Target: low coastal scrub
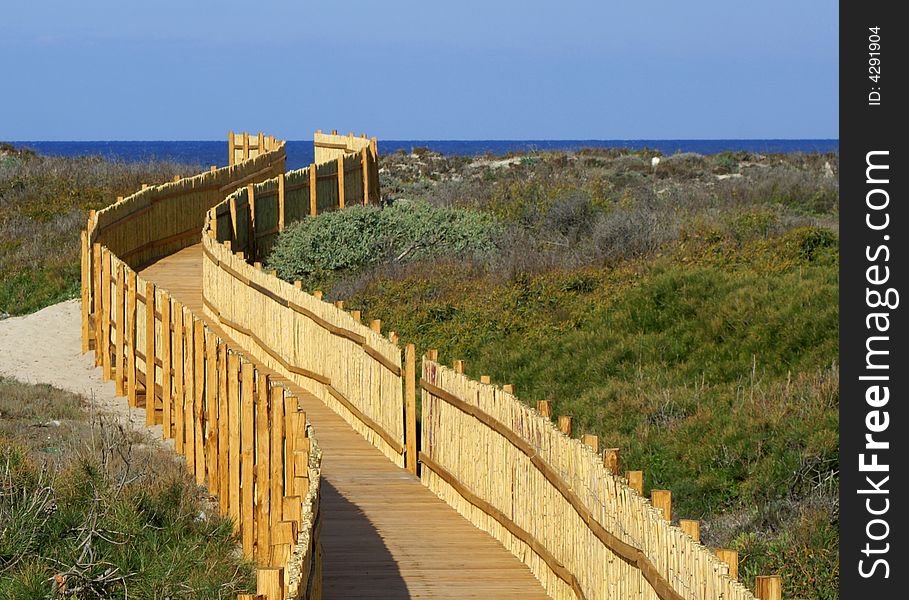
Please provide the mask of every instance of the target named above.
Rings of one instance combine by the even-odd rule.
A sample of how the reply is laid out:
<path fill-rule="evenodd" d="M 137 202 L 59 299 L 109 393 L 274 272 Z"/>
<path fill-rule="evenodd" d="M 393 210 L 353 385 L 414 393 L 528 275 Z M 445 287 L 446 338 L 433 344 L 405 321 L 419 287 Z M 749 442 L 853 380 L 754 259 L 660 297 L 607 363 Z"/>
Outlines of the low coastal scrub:
<path fill-rule="evenodd" d="M 496 224 L 482 252 L 416 257 L 396 264 L 385 252 L 332 271 L 333 277 L 305 279 L 308 246 L 286 244 L 279 276 L 306 281 L 363 313 L 417 346 L 418 355 L 436 347 L 443 362 L 464 358 L 469 375 L 515 385 L 523 401 L 552 400 L 555 413 L 573 415 L 576 433 L 596 433 L 603 445 L 621 447 L 624 466 L 645 471 L 645 494 L 656 487 L 673 490 L 674 515 L 701 520 L 706 545 L 737 548 L 741 558 L 741 579 L 751 587 L 755 575 L 776 572 L 783 575 L 786 598 L 836 598 L 838 581 L 838 215 L 835 155 L 760 156 L 744 153 L 663 155 L 654 169 L 655 152 L 607 150 L 459 159 L 424 151 L 383 157 L 382 186 L 393 211 L 404 200 L 483 215 Z M 375 232 L 365 229 L 345 233 L 355 247 L 370 247 Z M 315 229 L 322 218 L 343 218 L 327 214 L 307 221 Z"/>
<path fill-rule="evenodd" d="M 645 493 L 654 488 L 672 489 L 676 516 L 701 519 L 704 543 L 741 550 L 743 578 L 750 586 L 754 575 L 782 572 L 787 598 L 835 598 L 837 589 L 838 441 L 838 262 L 835 237 L 825 230 L 801 229 L 771 240 L 692 242 L 658 258 L 628 261 L 612 269 L 584 268 L 502 278 L 454 264 L 415 265 L 408 271 L 373 278 L 346 301 L 348 307 L 364 311 L 364 319 L 380 319 L 419 351 L 437 347 L 443 362 L 464 358 L 469 376 L 491 375 L 493 382 L 515 384 L 523 401 L 552 400 L 554 413 L 573 415 L 576 434 L 596 433 L 604 446 L 621 447 L 623 464 L 645 472 Z"/>
<path fill-rule="evenodd" d="M 29 385 L 0 378 L 0 597 L 12 600 L 46 598 L 230 598 L 254 588 L 254 568 L 240 557 L 230 522 L 222 517 L 189 477 L 175 455 L 137 433 L 129 432 L 110 418 L 87 415 L 88 400 L 45 385 Z"/>
<path fill-rule="evenodd" d="M 307 218 L 290 226 L 282 235 L 268 258 L 267 267 L 278 271 L 279 276 L 289 281 L 300 280 L 309 288 L 329 285 L 338 277 L 380 264 L 401 264 L 440 259 L 485 260 L 494 252 L 497 229 L 495 220 L 482 212 L 448 208 L 437 208 L 425 202 L 402 201 L 384 210 L 371 206 L 355 206 L 342 211 L 328 212 L 316 218 Z"/>
<path fill-rule="evenodd" d="M 115 201 L 117 196 L 128 195 L 140 189 L 142 183 L 159 183 L 171 180 L 175 175 L 188 176 L 201 171 L 200 167 L 163 161 L 130 163 L 107 160 L 100 157 L 64 158 L 40 156 L 26 150 L 19 150 L 0 144 L 0 315 L 28 313 L 78 294 L 80 274 L 79 261 L 79 231 L 84 228 L 89 209 L 101 209 Z"/>

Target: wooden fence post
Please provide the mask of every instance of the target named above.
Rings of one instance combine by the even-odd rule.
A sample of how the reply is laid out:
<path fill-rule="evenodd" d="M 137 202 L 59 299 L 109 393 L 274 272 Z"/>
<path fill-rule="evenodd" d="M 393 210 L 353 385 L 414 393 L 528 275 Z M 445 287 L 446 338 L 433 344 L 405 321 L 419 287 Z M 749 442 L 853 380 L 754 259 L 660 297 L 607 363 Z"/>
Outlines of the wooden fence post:
<path fill-rule="evenodd" d="M 256 570 L 257 580 L 257 587 L 256 585 L 257 594 L 262 594 L 266 596 L 267 600 L 284 600 L 284 572 L 283 568 L 267 567 L 269 568 L 260 568 Z"/>
<path fill-rule="evenodd" d="M 253 233 L 256 228 L 255 192 L 255 184 L 247 184 L 247 200 L 249 208 L 249 220 L 251 227 L 249 235 L 251 241 L 255 239 L 255 234 Z"/>
<path fill-rule="evenodd" d="M 515 385 L 513 384 L 503 384 L 502 388 L 504 392 L 513 395 L 517 394 L 516 393 Z"/>
<path fill-rule="evenodd" d="M 175 300 L 172 307 L 173 324 L 174 328 L 173 347 L 174 382 L 173 391 L 173 407 L 174 437 L 175 450 L 182 455 L 185 437 L 184 414 L 183 406 L 185 393 L 185 386 L 184 337 L 185 333 L 184 326 L 184 314 L 182 304 Z"/>
<path fill-rule="evenodd" d="M 456 373 L 462 374 L 464 373 L 465 365 L 464 361 L 459 359 L 455 359 L 453 363 L 453 368 Z"/>
<path fill-rule="evenodd" d="M 282 520 L 284 488 L 284 401 L 285 391 L 283 387 L 274 386 L 271 391 L 271 458 L 271 472 L 270 477 L 272 502 L 269 517 L 271 527 Z"/>
<path fill-rule="evenodd" d="M 593 434 L 584 434 L 582 437 L 582 442 L 589 447 L 595 452 L 593 453 L 598 453 L 598 437 Z"/>
<path fill-rule="evenodd" d="M 271 446 L 269 416 L 269 401 L 271 382 L 267 375 L 257 371 L 257 389 L 255 410 L 256 414 L 256 437 L 255 441 L 256 457 L 256 524 L 255 528 L 256 540 L 256 557 L 259 564 L 263 564 L 269 560 L 271 542 L 269 518 L 271 500 L 271 491 L 270 478 L 271 474 L 270 455 Z"/>
<path fill-rule="evenodd" d="M 375 319 L 370 322 L 370 329 L 377 333 L 381 333 L 381 327 L 382 321 L 379 319 Z"/>
<path fill-rule="evenodd" d="M 643 471 L 636 470 L 634 471 L 626 471 L 625 476 L 629 487 L 635 490 L 639 495 L 643 495 Z"/>
<path fill-rule="evenodd" d="M 228 137 L 229 145 L 228 143 L 229 153 L 229 166 L 233 166 L 235 163 L 235 139 L 233 131 L 229 131 Z"/>
<path fill-rule="evenodd" d="M 285 224 L 285 175 L 283 172 L 278 175 L 278 231 L 280 232 L 284 230 Z"/>
<path fill-rule="evenodd" d="M 433 348 L 434 349 L 428 349 L 426 353 L 426 355 L 427 359 L 431 361 L 438 362 L 438 350 Z"/>
<path fill-rule="evenodd" d="M 370 195 L 372 202 L 379 202 L 378 175 L 378 164 L 377 141 L 375 137 L 370 138 L 370 169 L 371 173 L 370 182 L 371 184 Z"/>
<path fill-rule="evenodd" d="M 206 478 L 206 467 L 203 424 L 204 420 L 205 366 L 205 333 L 204 324 L 201 319 L 194 319 L 194 432 L 195 472 L 197 485 L 204 486 Z"/>
<path fill-rule="evenodd" d="M 243 132 L 242 136 L 243 150 L 243 160 L 245 161 L 250 158 L 250 149 L 249 136 L 248 132 Z"/>
<path fill-rule="evenodd" d="M 184 455 L 186 459 L 186 466 L 189 473 L 195 475 L 195 428 L 194 424 L 195 406 L 195 340 L 194 317 L 189 309 L 184 306 L 183 312 L 185 344 L 184 359 L 184 383 L 183 412 L 184 434 Z"/>
<path fill-rule="evenodd" d="M 671 490 L 665 490 L 655 489 L 651 491 L 651 502 L 654 507 L 662 511 L 664 518 L 671 523 L 672 518 L 671 503 Z"/>
<path fill-rule="evenodd" d="M 219 348 L 218 370 L 219 374 L 218 403 L 218 420 L 217 424 L 218 442 L 218 489 L 219 511 L 221 515 L 228 515 L 230 506 L 229 442 L 229 404 L 228 381 L 229 377 L 228 360 L 228 348 L 226 343 L 222 343 Z"/>
<path fill-rule="evenodd" d="M 363 205 L 369 205 L 369 177 L 368 152 L 365 146 L 360 149 L 360 157 L 362 176 Z"/>
<path fill-rule="evenodd" d="M 729 576 L 734 579 L 738 579 L 738 555 L 737 551 L 730 549 L 716 549 L 715 552 L 716 556 L 722 561 L 728 565 L 729 569 Z"/>
<path fill-rule="evenodd" d="M 544 418 L 551 419 L 552 415 L 552 411 L 551 402 L 548 400 L 541 400 L 537 402 L 537 410 Z"/>
<path fill-rule="evenodd" d="M 679 527 L 696 542 L 700 542 L 699 520 L 679 519 Z"/>
<path fill-rule="evenodd" d="M 252 363 L 243 360 L 242 367 L 242 380 L 241 431 L 240 441 L 241 445 L 241 492 L 242 496 L 241 525 L 243 554 L 247 558 L 254 558 L 254 477 L 253 452 L 255 448 L 254 431 L 254 404 L 255 392 L 254 369 Z"/>
<path fill-rule="evenodd" d="M 311 163 L 309 169 L 309 181 L 310 203 L 310 214 L 313 218 L 317 216 L 317 168 L 315 163 Z"/>
<path fill-rule="evenodd" d="M 92 263 L 94 290 L 92 301 L 92 306 L 95 331 L 95 343 L 94 347 L 95 353 L 95 367 L 103 365 L 103 320 L 102 313 L 107 308 L 103 305 L 102 298 L 102 285 L 101 246 L 97 243 L 92 244 Z"/>
<path fill-rule="evenodd" d="M 259 132 L 257 142 L 257 156 L 264 154 L 265 148 L 264 136 L 263 132 Z"/>
<path fill-rule="evenodd" d="M 81 323 L 82 345 L 81 347 L 83 355 L 89 351 L 90 343 L 90 331 L 89 327 L 90 315 L 90 296 L 91 278 L 88 236 L 87 230 L 80 231 L 81 250 L 80 254 L 81 276 Z"/>
<path fill-rule="evenodd" d="M 782 584 L 781 577 L 776 575 L 758 576 L 755 579 L 755 594 L 758 600 L 781 600 L 782 594 Z"/>
<path fill-rule="evenodd" d="M 125 272 L 122 264 L 118 260 L 116 271 L 116 294 L 114 327 L 116 328 L 115 342 L 115 393 L 120 396 L 125 395 L 125 389 L 124 384 L 126 375 L 124 358 L 125 354 L 124 348 L 125 342 L 125 314 L 126 310 L 125 305 L 126 296 L 125 285 Z"/>
<path fill-rule="evenodd" d="M 413 474 L 417 475 L 417 462 L 416 405 L 416 382 L 415 347 L 412 343 L 405 346 L 404 376 L 405 382 L 405 432 L 407 469 Z"/>
<path fill-rule="evenodd" d="M 155 316 L 156 310 L 155 285 L 151 282 L 146 282 L 145 291 L 146 333 L 145 338 L 146 342 L 145 347 L 145 389 L 146 426 L 151 426 L 155 424 L 156 395 L 156 371 Z"/>
<path fill-rule="evenodd" d="M 164 439 L 170 439 L 172 435 L 172 417 L 171 404 L 173 395 L 172 388 L 171 350 L 172 328 L 170 296 L 162 290 L 161 314 L 162 348 L 162 433 Z"/>
<path fill-rule="evenodd" d="M 558 417 L 558 428 L 560 432 L 571 438 L 572 432 L 572 420 L 571 416 L 566 415 L 562 415 Z"/>
<path fill-rule="evenodd" d="M 608 448 L 604 450 L 604 466 L 614 475 L 618 475 L 620 471 L 620 448 Z"/>
<path fill-rule="evenodd" d="M 115 371 L 112 362 L 112 352 L 111 331 L 113 314 L 113 301 L 116 296 L 112 292 L 111 256 L 107 248 L 101 249 L 102 279 L 102 356 L 103 378 L 108 381 L 115 378 Z"/>
<path fill-rule="evenodd" d="M 233 521 L 237 531 L 239 531 L 241 518 L 240 497 L 240 409 L 241 405 L 239 372 L 240 368 L 239 357 L 236 353 L 231 352 L 228 356 L 228 415 L 229 449 L 228 455 L 229 467 L 229 481 L 227 493 L 229 497 L 229 515 Z"/>
<path fill-rule="evenodd" d="M 136 357 L 137 322 L 137 274 L 131 269 L 126 273 L 127 283 L 127 290 L 125 342 L 126 361 L 127 395 L 129 407 L 137 407 Z"/>
<path fill-rule="evenodd" d="M 487 385 L 491 383 L 491 377 L 488 375 L 481 375 L 480 378 L 480 383 L 484 384 L 488 384 Z"/>
<path fill-rule="evenodd" d="M 212 495 L 219 495 L 218 450 L 218 408 L 220 387 L 218 379 L 219 371 L 218 359 L 219 349 L 217 337 L 212 331 L 206 329 L 205 336 L 206 352 L 207 356 L 205 372 L 206 376 L 205 393 L 205 404 L 207 410 L 205 444 L 207 468 L 208 474 L 207 478 L 209 491 Z"/>
<path fill-rule="evenodd" d="M 345 208 L 345 190 L 344 156 L 343 154 L 337 158 L 337 177 L 338 187 L 339 209 Z"/>

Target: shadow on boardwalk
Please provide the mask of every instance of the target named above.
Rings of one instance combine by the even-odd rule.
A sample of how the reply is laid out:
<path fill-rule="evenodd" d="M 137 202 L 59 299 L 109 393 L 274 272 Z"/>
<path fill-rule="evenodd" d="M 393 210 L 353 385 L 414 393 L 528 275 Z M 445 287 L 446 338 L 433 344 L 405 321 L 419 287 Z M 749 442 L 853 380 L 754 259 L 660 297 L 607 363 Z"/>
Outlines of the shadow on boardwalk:
<path fill-rule="evenodd" d="M 323 554 L 323 592 L 326 600 L 338 598 L 360 598 L 405 599 L 411 597 L 400 573 L 398 564 L 374 525 L 363 511 L 345 498 L 329 481 L 322 479 L 322 498 L 325 505 L 330 506 L 331 516 L 323 521 L 322 530 Z M 356 575 L 352 576 L 351 565 L 355 565 Z"/>

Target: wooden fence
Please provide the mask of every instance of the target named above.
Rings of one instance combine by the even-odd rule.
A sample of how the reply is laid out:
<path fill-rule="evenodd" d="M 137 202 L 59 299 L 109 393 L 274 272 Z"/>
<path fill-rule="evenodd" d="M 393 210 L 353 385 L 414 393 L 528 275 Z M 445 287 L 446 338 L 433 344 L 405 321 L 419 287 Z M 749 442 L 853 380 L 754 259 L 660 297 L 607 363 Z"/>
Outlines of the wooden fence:
<path fill-rule="evenodd" d="M 347 197 L 369 204 L 368 190 L 376 190 L 374 142 L 362 137 L 317 134 L 317 155 L 327 160 L 238 190 L 211 209 L 203 238 L 203 295 L 206 314 L 242 343 L 263 364 L 314 393 L 399 466 L 405 465 L 405 430 L 401 348 L 382 334 L 380 324 L 363 325 L 358 317 L 264 271 L 256 260 L 267 255 L 271 238 L 282 230 L 285 224 L 327 210 L 343 208 Z M 321 144 L 334 144 L 326 150 L 336 153 L 319 155 Z"/>
<path fill-rule="evenodd" d="M 779 600 L 780 578 L 758 577 L 756 597 L 737 582 L 738 555 L 729 549 L 710 550 L 700 544 L 698 522 L 682 519 L 673 527 L 669 490 L 653 490 L 650 500 L 643 498 L 641 471 L 619 472 L 619 449 L 598 450 L 595 435 L 571 440 L 571 417 L 559 417 L 556 429 L 546 401 L 533 410 L 519 402 L 509 385 L 501 388 L 464 377 L 462 360 L 452 370 L 439 365 L 432 354 L 422 362 L 422 435 L 417 439 L 415 350 L 411 343 L 402 349 L 394 332 L 383 336 L 380 322 L 362 324 L 359 312 L 322 301 L 320 291 L 308 292 L 263 271 L 260 262 L 286 224 L 321 212 L 379 200 L 375 139 L 316 133 L 316 164 L 283 174 L 284 144 L 271 138 L 229 135 L 231 166 L 177 187 L 159 186 L 144 190 L 92 218 L 83 237 L 83 346 L 99 348 L 97 360 L 132 405 L 146 405 L 149 423 L 162 422 L 198 480 L 223 493 L 222 508 L 236 520 L 246 553 L 264 565 L 259 570 L 259 592 L 271 597 L 320 597 L 318 493 L 320 455 L 296 403 L 269 375 L 274 374 L 314 393 L 394 462 L 417 474 L 419 456 L 422 482 L 476 525 L 498 539 L 529 566 L 554 598 Z M 131 268 L 201 240 L 203 252 L 202 314 L 195 314 L 136 276 Z M 203 314 L 247 353 L 243 355 L 198 320 Z M 146 374 L 146 357 L 154 357 L 153 378 Z M 295 548 L 285 546 L 287 538 L 298 540 Z M 187 234 L 196 218 L 195 236 Z"/>
<path fill-rule="evenodd" d="M 216 200 L 251 181 L 259 181 L 284 168 L 284 143 L 268 138 L 257 155 L 234 165 L 164 185 L 148 187 L 89 217 L 87 229 L 82 232 L 82 316 L 83 350 L 95 349 L 96 363 L 132 407 L 145 407 L 147 425 L 160 424 L 165 438 L 173 439 L 175 450 L 185 456 L 187 470 L 218 499 L 220 512 L 232 519 L 242 542 L 243 555 L 257 563 L 257 596 L 268 600 L 321 597 L 321 562 L 319 502 L 321 453 L 298 400 L 268 370 L 203 322 L 203 318 L 136 273 L 135 268 L 200 240 L 204 216 Z"/>
<path fill-rule="evenodd" d="M 696 521 L 672 527 L 670 495 L 666 490 L 655 491 L 652 503 L 640 495 L 640 485 L 618 476 L 617 453 L 597 454 L 596 439 L 589 437 L 584 441 L 570 438 L 570 418 L 559 419 L 564 432 L 555 428 L 550 417 L 521 403 L 509 390 L 470 379 L 425 357 L 422 364 L 422 399 L 421 478 L 426 485 L 478 527 L 493 535 L 529 566 L 553 598 L 680 599 L 691 598 L 751 599 L 755 597 L 737 581 L 728 564 L 699 543 Z M 777 598 L 772 593 L 758 598 Z"/>

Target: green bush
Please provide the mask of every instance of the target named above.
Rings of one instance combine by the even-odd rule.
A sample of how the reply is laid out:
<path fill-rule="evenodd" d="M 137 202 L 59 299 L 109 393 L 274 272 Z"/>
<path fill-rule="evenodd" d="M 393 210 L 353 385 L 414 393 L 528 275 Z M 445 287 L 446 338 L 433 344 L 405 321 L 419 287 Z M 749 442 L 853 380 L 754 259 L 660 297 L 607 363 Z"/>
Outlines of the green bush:
<path fill-rule="evenodd" d="M 268 268 L 276 270 L 281 278 L 288 280 L 303 280 L 308 286 L 321 284 L 339 274 L 386 262 L 397 263 L 439 259 L 481 258 L 489 255 L 495 248 L 498 226 L 491 216 L 471 210 L 433 207 L 429 203 L 400 201 L 393 206 L 383 209 L 370 206 L 357 206 L 308 218 L 292 225 L 280 236 L 267 262 Z"/>

